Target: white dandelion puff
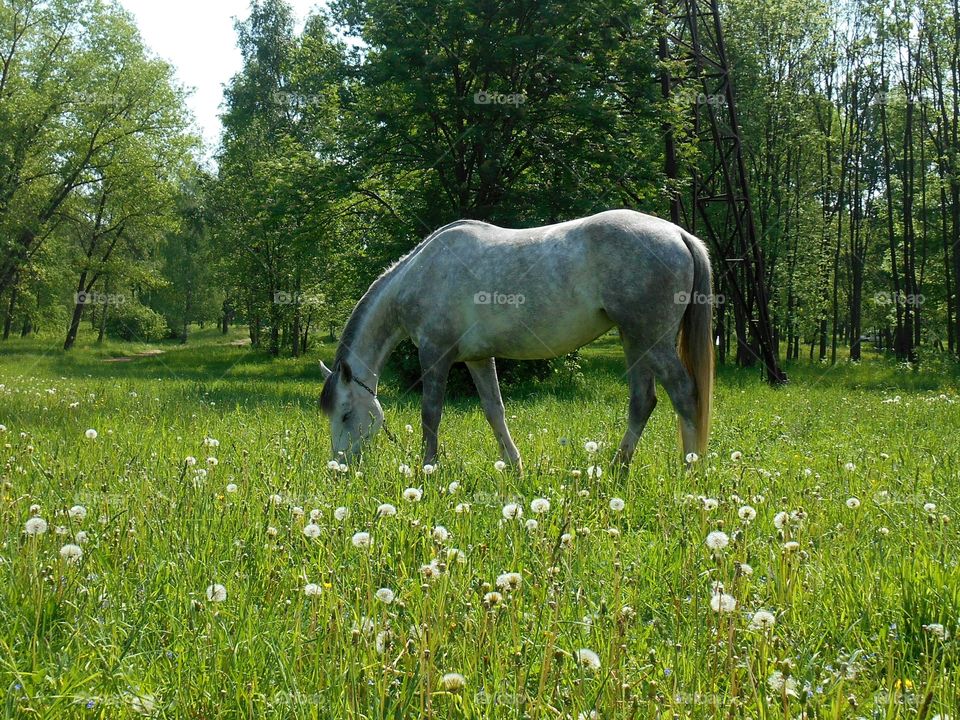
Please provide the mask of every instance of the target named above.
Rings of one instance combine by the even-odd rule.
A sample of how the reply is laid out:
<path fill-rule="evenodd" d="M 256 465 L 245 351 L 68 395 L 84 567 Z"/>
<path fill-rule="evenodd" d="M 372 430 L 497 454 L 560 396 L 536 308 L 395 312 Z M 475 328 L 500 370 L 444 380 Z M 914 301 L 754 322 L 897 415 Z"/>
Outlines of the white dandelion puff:
<path fill-rule="evenodd" d="M 505 520 L 518 520 L 522 517 L 523 513 L 522 507 L 516 503 L 508 503 L 502 507 L 502 515 Z"/>
<path fill-rule="evenodd" d="M 88 428 L 84 433 L 85 437 L 90 440 L 95 440 L 98 436 L 98 431 L 92 428 Z"/>
<path fill-rule="evenodd" d="M 389 503 L 384 503 L 378 506 L 377 515 L 382 518 L 387 517 L 392 517 L 396 516 L 397 512 L 397 508 L 393 505 Z"/>
<path fill-rule="evenodd" d="M 344 506 L 339 506 L 334 511 L 334 518 L 338 521 L 342 521 L 349 517 L 350 513 L 350 509 Z"/>
<path fill-rule="evenodd" d="M 685 457 L 685 461 L 689 464 L 693 464 L 699 461 L 699 455 L 694 452 L 689 452 Z"/>
<path fill-rule="evenodd" d="M 713 531 L 707 535 L 705 542 L 708 548 L 716 552 L 725 549 L 729 544 L 729 536 L 725 533 L 721 531 Z"/>
<path fill-rule="evenodd" d="M 599 446 L 597 442 L 593 441 L 587 441 L 584 446 L 586 452 L 591 453 L 591 454 L 597 452 Z"/>
<path fill-rule="evenodd" d="M 429 475 L 433 474 L 436 470 L 436 466 L 432 464 L 425 464 L 423 467 L 423 472 L 425 475 Z"/>
<path fill-rule="evenodd" d="M 496 580 L 496 587 L 503 591 L 514 591 L 520 588 L 522 581 L 522 577 L 520 573 L 514 572 L 508 572 L 498 576 Z"/>
<path fill-rule="evenodd" d="M 378 589 L 375 595 L 377 599 L 385 604 L 390 604 L 394 601 L 395 597 L 395 593 L 391 588 L 383 587 Z"/>
<path fill-rule="evenodd" d="M 220 584 L 211 584 L 206 590 L 206 596 L 208 601 L 217 603 L 224 602 L 227 598 L 227 591 L 224 585 Z"/>
<path fill-rule="evenodd" d="M 461 692 L 466 686 L 466 678 L 460 673 L 451 672 L 443 675 L 440 681 L 441 687 L 448 692 Z"/>
<path fill-rule="evenodd" d="M 302 532 L 305 537 L 312 539 L 319 537 L 321 533 L 321 529 L 319 525 L 313 522 L 310 522 L 303 527 Z"/>
<path fill-rule="evenodd" d="M 499 472 L 504 471 L 506 467 L 506 463 L 502 460 L 498 460 L 494 462 L 494 469 Z"/>
<path fill-rule="evenodd" d="M 574 656 L 581 666 L 592 671 L 598 671 L 601 667 L 601 662 L 597 653 L 589 649 L 581 648 L 574 653 Z"/>
<path fill-rule="evenodd" d="M 609 507 L 611 511 L 616 512 L 622 512 L 625 507 L 625 503 L 623 499 L 617 497 L 613 497 L 609 502 Z"/>
<path fill-rule="evenodd" d="M 751 628 L 758 630 L 768 630 L 774 627 L 776 620 L 774 614 L 764 609 L 760 609 L 755 612 L 751 619 Z"/>
<path fill-rule="evenodd" d="M 720 592 L 712 595 L 710 604 L 713 611 L 719 613 L 731 613 L 736 609 L 737 603 L 736 598 L 729 594 Z"/>
<path fill-rule="evenodd" d="M 535 514 L 544 514 L 550 511 L 551 503 L 547 498 L 540 497 L 533 500 L 530 505 L 531 512 Z"/>
<path fill-rule="evenodd" d="M 856 509 L 860 507 L 861 501 L 856 497 L 851 497 L 846 500 L 846 506 L 851 509 Z"/>
<path fill-rule="evenodd" d="M 68 516 L 72 519 L 78 522 L 82 522 L 86 518 L 87 514 L 87 510 L 84 506 L 80 505 L 75 505 L 68 510 Z"/>
<path fill-rule="evenodd" d="M 46 520 L 40 517 L 32 517 L 25 522 L 24 531 L 28 536 L 37 536 L 46 533 L 48 528 L 48 525 Z"/>
<path fill-rule="evenodd" d="M 731 461 L 736 462 L 740 461 L 742 458 L 742 452 L 740 451 L 733 451 L 730 455 L 730 457 Z"/>
<path fill-rule="evenodd" d="M 408 502 L 414 503 L 418 502 L 422 499 L 423 493 L 422 489 L 413 487 L 409 487 L 404 490 L 402 495 L 404 500 Z"/>
<path fill-rule="evenodd" d="M 351 540 L 354 547 L 362 549 L 369 548 L 371 545 L 371 537 L 369 533 L 364 531 L 361 531 L 354 534 Z"/>
<path fill-rule="evenodd" d="M 435 526 L 432 532 L 432 536 L 435 542 L 440 543 L 444 543 L 448 541 L 450 537 L 449 531 L 443 526 Z"/>
<path fill-rule="evenodd" d="M 78 544 L 69 543 L 62 546 L 59 552 L 62 559 L 69 563 L 78 563 L 82 557 L 83 553 L 82 549 Z"/>
<path fill-rule="evenodd" d="M 753 521 L 756 517 L 756 511 L 753 507 L 748 505 L 741 506 L 738 511 L 738 515 L 741 520 L 746 523 Z"/>
<path fill-rule="evenodd" d="M 320 585 L 315 583 L 307 583 L 304 587 L 304 594 L 309 597 L 315 597 L 321 595 L 322 589 Z"/>

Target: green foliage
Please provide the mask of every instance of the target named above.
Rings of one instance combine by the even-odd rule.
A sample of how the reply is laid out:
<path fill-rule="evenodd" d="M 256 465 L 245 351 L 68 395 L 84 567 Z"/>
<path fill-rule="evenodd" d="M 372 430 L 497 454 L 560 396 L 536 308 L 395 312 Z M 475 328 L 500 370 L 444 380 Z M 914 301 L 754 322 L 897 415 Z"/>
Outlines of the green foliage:
<path fill-rule="evenodd" d="M 136 342 L 156 342 L 169 336 L 170 330 L 164 317 L 152 309 L 136 301 L 132 300 L 111 307 L 107 317 L 107 332 L 112 338 Z"/>

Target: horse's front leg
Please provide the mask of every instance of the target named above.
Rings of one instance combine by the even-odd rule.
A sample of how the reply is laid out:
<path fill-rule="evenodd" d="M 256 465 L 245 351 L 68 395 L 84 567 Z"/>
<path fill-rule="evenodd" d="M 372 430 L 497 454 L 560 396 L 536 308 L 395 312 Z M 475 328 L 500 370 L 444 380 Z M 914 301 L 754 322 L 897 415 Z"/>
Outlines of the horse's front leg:
<path fill-rule="evenodd" d="M 479 394 L 486 418 L 494 432 L 499 446 L 502 459 L 518 469 L 522 469 L 520 454 L 509 432 L 506 421 L 504 407 L 499 387 L 494 357 L 480 361 L 474 361 L 466 363 Z"/>
<path fill-rule="evenodd" d="M 423 388 L 422 401 L 422 426 L 424 447 L 423 464 L 435 464 L 438 448 L 438 431 L 441 419 L 447 378 L 452 364 L 451 353 L 439 351 L 422 344 L 419 350 L 419 358 L 422 372 L 421 379 Z"/>

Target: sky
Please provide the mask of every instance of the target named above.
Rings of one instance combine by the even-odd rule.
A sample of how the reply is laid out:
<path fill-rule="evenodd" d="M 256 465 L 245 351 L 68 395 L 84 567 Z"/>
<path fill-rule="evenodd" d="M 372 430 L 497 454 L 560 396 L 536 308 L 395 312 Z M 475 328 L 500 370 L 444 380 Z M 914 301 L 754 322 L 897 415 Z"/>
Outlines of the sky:
<path fill-rule="evenodd" d="M 234 18 L 247 18 L 249 11 L 249 0 L 119 0 L 120 4 L 133 14 L 145 43 L 154 53 L 172 64 L 182 85 L 192 91 L 188 104 L 206 145 L 205 156 L 210 157 L 218 142 L 221 128 L 219 116 L 224 84 L 242 68 L 242 57 L 236 45 Z M 311 9 L 318 4 L 316 0 L 288 0 L 298 18 L 298 30 Z"/>

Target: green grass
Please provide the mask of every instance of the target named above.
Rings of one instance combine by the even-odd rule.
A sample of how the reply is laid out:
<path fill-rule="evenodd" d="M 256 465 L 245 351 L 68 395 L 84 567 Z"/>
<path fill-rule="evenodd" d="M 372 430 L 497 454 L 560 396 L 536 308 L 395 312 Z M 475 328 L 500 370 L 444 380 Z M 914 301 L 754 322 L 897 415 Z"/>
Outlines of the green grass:
<path fill-rule="evenodd" d="M 526 462 L 523 476 L 494 470 L 495 444 L 475 398 L 454 398 L 443 420 L 440 470 L 430 476 L 403 477 L 399 465 L 418 466 L 419 398 L 387 379 L 381 396 L 398 445 L 380 437 L 362 466 L 341 474 L 327 469 L 329 442 L 315 403 L 321 381 L 315 358 L 274 360 L 228 343 L 243 336 L 201 331 L 189 346 L 163 345 L 164 354 L 117 364 L 103 360 L 151 348 L 82 343 L 67 355 L 42 340 L 0 344 L 0 422 L 5 426 L 0 501 L 0 704 L 6 717 L 365 717 L 573 718 L 680 717 L 810 718 L 914 718 L 957 713 L 960 576 L 956 518 L 960 500 L 958 378 L 874 359 L 855 365 L 790 367 L 792 384 L 776 391 L 761 384 L 753 371 L 721 370 L 710 454 L 690 473 L 681 468 L 673 413 L 662 392 L 628 479 L 587 478 L 588 465 L 607 466 L 623 432 L 626 398 L 617 343 L 607 337 L 584 352 L 583 377 L 512 388 L 505 394 L 512 430 Z M 523 584 L 490 609 L 483 598 L 504 572 L 520 572 Z M 715 580 L 738 601 L 734 612 L 718 614 L 710 606 Z M 318 511 L 319 538 L 307 538 L 294 507 Z M 23 532 L 33 504 L 50 529 L 32 539 Z M 704 542 L 713 529 L 729 533 L 730 545 L 715 558 Z M 772 631 L 751 629 L 752 613 L 763 607 L 777 616 Z M 60 548 L 86 532 L 79 563 L 61 560 Z M 537 496 L 551 500 L 535 531 L 524 527 Z M 581 647 L 597 652 L 600 670 L 581 667 L 575 657 Z M 466 677 L 464 690 L 445 691 L 441 676 L 452 671 Z M 507 522 L 500 511 L 509 501 L 523 504 L 524 518 Z M 804 515 L 778 531 L 773 520 L 781 510 Z M 355 549 L 350 540 L 358 530 L 371 533 L 371 549 Z M 226 601 L 210 602 L 205 592 L 213 582 L 226 587 Z M 744 503 L 756 508 L 757 518 L 747 525 L 737 515 Z M 423 488 L 421 503 L 403 501 L 406 487 Z M 395 504 L 397 517 L 377 518 L 380 503 Z M 389 606 L 374 597 L 382 586 L 397 594 Z M 443 571 L 433 581 L 421 569 L 434 560 Z M 950 634 L 945 642 L 924 626 L 936 623 Z M 87 508 L 82 522 L 66 514 L 76 504 Z M 434 527 L 447 527 L 449 540 L 434 540 Z M 622 513 L 609 509 L 612 497 L 626 501 Z M 601 444 L 595 457 L 583 449 L 590 439 Z M 306 583 L 319 584 L 320 596 L 306 596 Z"/>

